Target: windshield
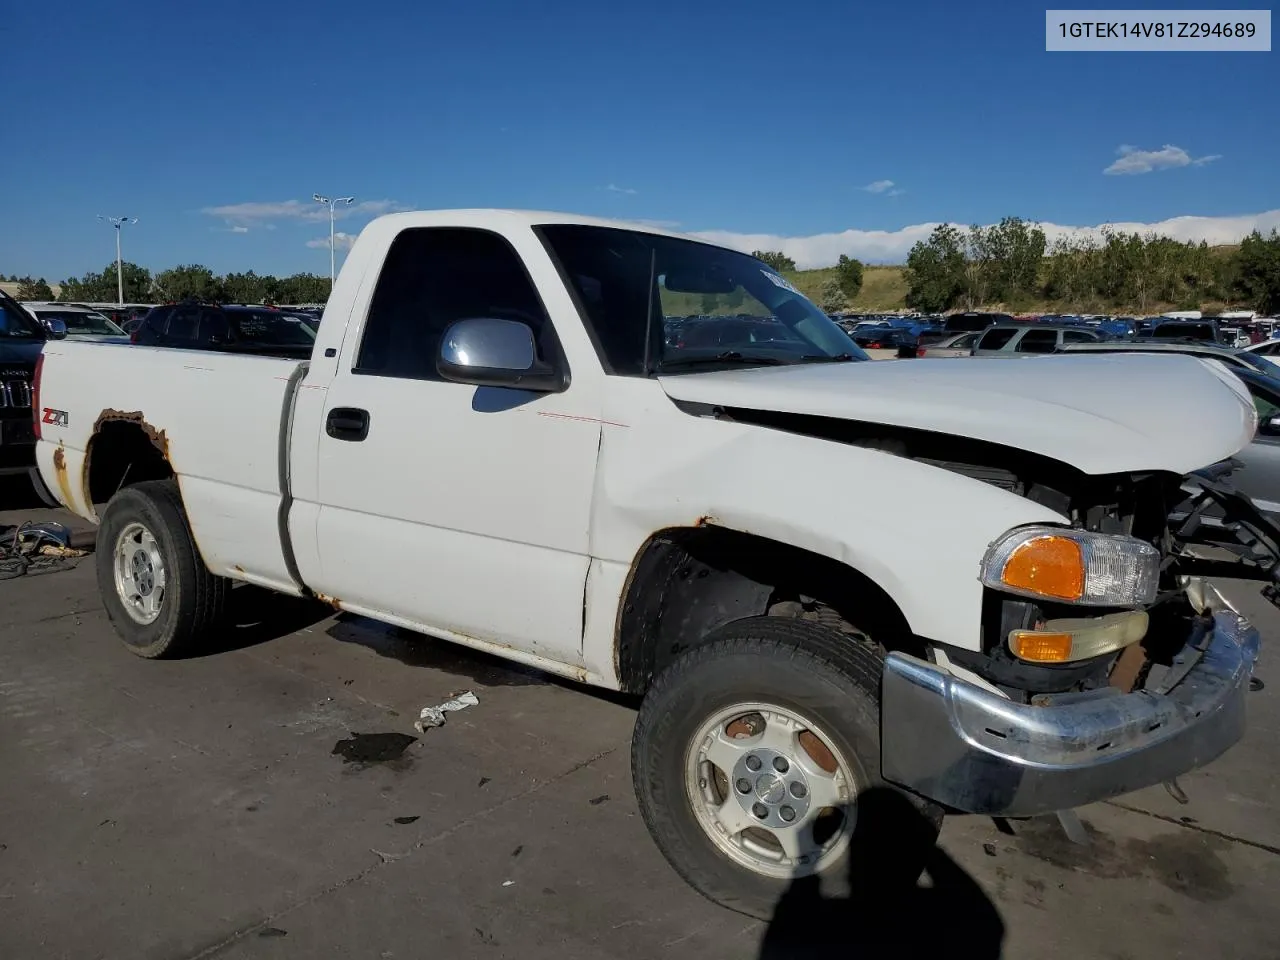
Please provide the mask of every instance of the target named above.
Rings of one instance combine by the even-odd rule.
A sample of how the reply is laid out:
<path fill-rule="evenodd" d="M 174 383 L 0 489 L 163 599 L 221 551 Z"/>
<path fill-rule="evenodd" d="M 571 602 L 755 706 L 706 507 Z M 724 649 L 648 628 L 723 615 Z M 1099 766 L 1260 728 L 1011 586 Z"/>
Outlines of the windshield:
<path fill-rule="evenodd" d="M 265 311 L 259 312 L 235 313 L 235 319 L 240 341 L 249 344 L 265 346 L 311 346 L 315 339 L 315 332 L 310 326 L 294 316 Z"/>
<path fill-rule="evenodd" d="M 24 309 L 7 297 L 0 297 L 0 338 L 45 339 L 45 333 Z"/>
<path fill-rule="evenodd" d="M 547 225 L 539 230 L 577 296 L 586 324 L 605 367 L 613 374 L 642 376 L 708 365 L 757 365 L 868 359 L 847 334 L 784 278 L 751 256 L 697 242 L 622 229 L 577 225 Z"/>
<path fill-rule="evenodd" d="M 69 336 L 82 335 L 124 335 L 124 331 L 107 317 L 96 312 L 51 310 L 37 310 L 37 317 L 46 323 L 55 319 L 62 320 L 66 327 Z"/>

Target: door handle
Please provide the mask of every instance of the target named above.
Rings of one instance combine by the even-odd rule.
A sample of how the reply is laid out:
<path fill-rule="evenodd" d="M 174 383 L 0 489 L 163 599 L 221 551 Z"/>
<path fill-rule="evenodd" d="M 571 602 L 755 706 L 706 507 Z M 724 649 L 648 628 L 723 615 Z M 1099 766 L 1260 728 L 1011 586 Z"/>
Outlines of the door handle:
<path fill-rule="evenodd" d="M 329 411 L 326 420 L 326 434 L 335 439 L 356 442 L 363 441 L 368 435 L 370 418 L 368 411 L 359 408 L 335 407 Z"/>

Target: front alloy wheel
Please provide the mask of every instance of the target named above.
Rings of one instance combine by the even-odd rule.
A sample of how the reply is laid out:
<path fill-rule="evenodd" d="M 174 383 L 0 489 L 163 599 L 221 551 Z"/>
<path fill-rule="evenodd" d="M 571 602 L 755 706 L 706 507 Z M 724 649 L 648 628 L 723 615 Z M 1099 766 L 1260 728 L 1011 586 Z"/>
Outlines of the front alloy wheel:
<path fill-rule="evenodd" d="M 814 722 L 790 709 L 766 703 L 745 703 L 723 709 L 710 718 L 692 742 L 686 766 L 686 787 L 697 821 L 712 842 L 730 859 L 763 876 L 785 879 L 816 873 L 841 856 L 848 844 L 855 820 L 851 799 L 857 791 L 851 767 Z"/>

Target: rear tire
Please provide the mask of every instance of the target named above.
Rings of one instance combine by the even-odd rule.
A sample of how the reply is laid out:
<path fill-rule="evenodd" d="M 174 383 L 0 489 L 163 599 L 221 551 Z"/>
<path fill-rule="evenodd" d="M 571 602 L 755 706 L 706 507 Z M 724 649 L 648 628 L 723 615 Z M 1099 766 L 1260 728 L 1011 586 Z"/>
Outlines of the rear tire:
<path fill-rule="evenodd" d="M 761 616 L 724 625 L 662 671 L 647 694 L 639 712 L 632 745 L 633 780 L 642 815 L 659 849 L 684 880 L 714 902 L 756 918 L 770 918 L 780 898 L 798 877 L 813 877 L 825 897 L 842 897 L 898 879 L 914 885 L 941 826 L 943 811 L 937 805 L 888 785 L 881 777 L 879 690 L 884 655 L 864 639 L 810 621 Z"/>
<path fill-rule="evenodd" d="M 97 539 L 96 568 L 99 589 L 108 617 L 127 648 L 137 656 L 150 659 L 182 657 L 197 653 L 211 631 L 219 625 L 225 611 L 229 582 L 209 572 L 193 540 L 176 480 L 142 482 L 120 490 L 107 505 Z"/>

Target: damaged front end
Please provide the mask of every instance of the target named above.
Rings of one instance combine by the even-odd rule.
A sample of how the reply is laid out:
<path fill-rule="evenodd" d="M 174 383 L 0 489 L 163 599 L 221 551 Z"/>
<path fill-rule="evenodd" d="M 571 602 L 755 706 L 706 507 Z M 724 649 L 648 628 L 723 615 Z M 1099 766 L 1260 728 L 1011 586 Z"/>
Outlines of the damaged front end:
<path fill-rule="evenodd" d="M 1205 577 L 1256 580 L 1271 603 L 1280 605 L 1280 527 L 1231 486 L 1229 461 L 1184 477 L 1158 473 L 1058 481 L 1052 493 L 1079 538 L 1087 531 L 1136 540 L 1151 560 L 1152 587 L 1145 602 L 1110 607 L 1086 602 L 1060 603 L 996 586 L 986 588 L 980 652 L 937 646 L 928 660 L 892 653 L 882 678 L 883 768 L 887 778 L 954 809 L 992 815 L 1027 816 L 1072 808 L 1173 779 L 1214 759 L 1239 740 L 1244 731 L 1244 700 L 1261 642 L 1257 630 Z M 1051 663 L 1053 642 L 1065 637 L 1067 651 L 1079 637 L 1093 644 Z M 1042 651 L 1020 644 L 1027 638 L 1041 642 Z"/>
<path fill-rule="evenodd" d="M 1280 608 L 1280 525 L 1231 484 L 1231 473 L 1239 466 L 1235 460 L 1226 460 L 1185 477 L 1180 489 L 1186 496 L 1171 512 L 1168 519 L 1172 567 L 1176 573 L 1188 576 L 1216 576 L 1260 581 L 1263 585 L 1261 595 Z"/>

